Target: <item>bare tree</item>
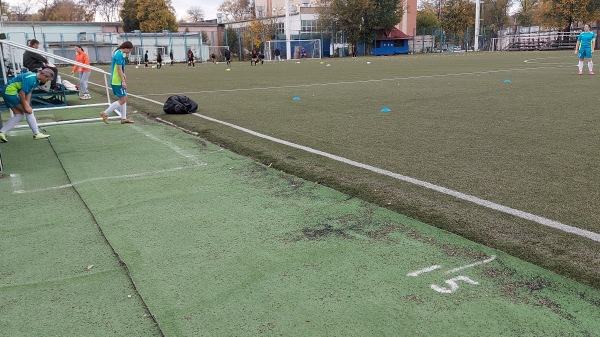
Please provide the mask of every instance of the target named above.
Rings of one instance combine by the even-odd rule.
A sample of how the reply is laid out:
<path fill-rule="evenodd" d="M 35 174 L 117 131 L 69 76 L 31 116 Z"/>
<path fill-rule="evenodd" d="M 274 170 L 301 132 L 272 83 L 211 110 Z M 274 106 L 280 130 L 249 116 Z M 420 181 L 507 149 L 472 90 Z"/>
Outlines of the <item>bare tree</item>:
<path fill-rule="evenodd" d="M 201 7 L 197 6 L 194 6 L 189 8 L 186 12 L 187 14 L 187 18 L 188 22 L 199 22 L 204 21 L 205 17 L 205 15 L 204 11 Z"/>
<path fill-rule="evenodd" d="M 54 4 L 54 0 L 36 0 L 36 2 L 39 6 L 38 12 L 39 16 L 39 21 L 48 21 L 48 19 L 51 9 Z"/>
<path fill-rule="evenodd" d="M 31 0 L 24 0 L 19 3 L 15 5 L 10 6 L 10 8 L 11 20 L 18 21 L 24 21 L 30 19 L 31 15 L 31 11 L 33 7 L 33 1 Z"/>
<path fill-rule="evenodd" d="M 219 7 L 219 11 L 223 13 L 225 22 L 239 21 L 247 18 L 252 17 L 253 9 L 252 11 L 253 3 L 249 0 L 225 0 Z"/>

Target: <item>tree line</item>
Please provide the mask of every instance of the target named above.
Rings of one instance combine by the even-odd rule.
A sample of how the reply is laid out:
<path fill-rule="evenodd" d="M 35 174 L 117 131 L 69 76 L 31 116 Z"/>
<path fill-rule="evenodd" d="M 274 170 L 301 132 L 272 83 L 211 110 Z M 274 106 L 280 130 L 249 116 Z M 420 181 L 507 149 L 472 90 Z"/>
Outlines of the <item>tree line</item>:
<path fill-rule="evenodd" d="M 171 0 L 23 0 L 11 6 L 5 1 L 0 2 L 3 14 L 15 21 L 93 21 L 98 18 L 103 21 L 122 21 L 125 31 L 140 30 L 144 32 L 155 32 L 165 30 L 176 31 L 178 26 Z M 588 22 L 600 20 L 600 0 L 482 0 L 482 24 L 494 31 L 512 25 L 524 26 L 537 25 L 569 30 L 575 22 Z M 350 43 L 372 40 L 378 30 L 390 29 L 399 23 L 403 16 L 404 0 L 321 0 L 317 3 L 319 18 L 319 29 L 323 31 L 344 31 Z M 446 33 L 454 34 L 462 32 L 475 25 L 475 0 L 420 0 L 417 17 L 417 30 L 443 28 Z M 223 0 L 219 8 L 225 22 L 254 19 L 255 5 L 253 0 Z M 196 6 L 188 9 L 186 21 L 204 21 L 204 14 L 201 8 Z M 519 9 L 514 13 L 510 13 L 516 4 Z M 37 12 L 32 13 L 32 8 L 37 8 Z M 414 32 L 404 32 L 410 35 Z"/>
<path fill-rule="evenodd" d="M 555 28 L 560 30 L 569 31 L 577 23 L 598 23 L 600 19 L 600 0 L 481 0 L 481 23 L 490 30 L 497 31 L 512 25 L 523 26 L 541 26 Z M 442 28 L 446 33 L 455 34 L 460 34 L 465 31 L 467 27 L 474 27 L 475 21 L 475 2 L 468 0 L 421 0 L 417 15 L 417 31 L 425 31 Z M 514 8 L 518 9 L 511 13 Z"/>

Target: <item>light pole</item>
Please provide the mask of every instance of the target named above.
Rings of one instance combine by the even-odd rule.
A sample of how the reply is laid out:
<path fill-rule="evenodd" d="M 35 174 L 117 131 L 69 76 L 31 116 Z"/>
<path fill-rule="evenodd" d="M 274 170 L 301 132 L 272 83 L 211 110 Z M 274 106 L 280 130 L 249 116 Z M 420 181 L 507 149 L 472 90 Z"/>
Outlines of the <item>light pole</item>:
<path fill-rule="evenodd" d="M 480 0 L 476 0 L 475 2 L 476 6 L 475 25 L 474 40 L 473 49 L 474 51 L 478 51 L 479 47 L 478 41 L 479 42 L 480 21 Z"/>

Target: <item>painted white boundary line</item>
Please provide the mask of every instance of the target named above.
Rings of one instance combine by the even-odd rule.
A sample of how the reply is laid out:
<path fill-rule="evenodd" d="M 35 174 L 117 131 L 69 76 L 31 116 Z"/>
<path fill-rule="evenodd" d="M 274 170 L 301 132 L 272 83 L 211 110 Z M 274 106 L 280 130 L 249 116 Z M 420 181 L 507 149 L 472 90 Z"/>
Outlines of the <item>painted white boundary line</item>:
<path fill-rule="evenodd" d="M 196 113 L 192 115 L 236 129 L 253 135 L 271 141 L 325 157 L 350 165 L 361 168 L 419 186 L 444 194 L 482 206 L 521 218 L 532 221 L 545 226 L 550 227 L 581 236 L 595 241 L 600 242 L 600 234 L 589 231 L 568 225 L 546 218 L 505 206 L 441 186 L 403 175 L 369 165 L 357 162 L 346 158 L 310 148 L 306 146 L 300 145 L 253 131 L 236 125 Z"/>
<path fill-rule="evenodd" d="M 151 139 L 168 147 L 172 149 L 176 153 L 183 157 L 191 160 L 197 165 L 206 165 L 208 164 L 201 161 L 195 156 L 189 154 L 179 147 L 167 141 L 163 140 L 158 137 L 147 132 L 141 127 L 135 125 L 131 125 L 131 127 L 140 133 Z"/>
<path fill-rule="evenodd" d="M 441 266 L 439 265 L 434 265 L 423 269 L 408 273 L 407 276 L 411 276 L 415 277 L 423 273 L 431 272 L 432 271 L 441 268 Z"/>
<path fill-rule="evenodd" d="M 190 94 L 213 93 L 233 92 L 280 89 L 291 88 L 300 88 L 324 86 L 341 85 L 348 84 L 369 83 L 391 81 L 434 78 L 439 78 L 456 76 L 475 75 L 516 71 L 529 70 L 553 69 L 565 67 L 571 67 L 573 65 L 565 66 L 545 66 L 539 67 L 519 68 L 495 70 L 480 71 L 476 72 L 455 73 L 431 75 L 415 76 L 382 79 L 362 80 L 335 82 L 310 84 L 290 85 L 252 88 L 230 89 L 212 90 L 189 92 L 168 93 L 154 94 L 147 94 L 143 96 L 164 96 Z"/>
<path fill-rule="evenodd" d="M 122 179 L 143 177 L 148 176 L 179 171 L 186 169 L 198 167 L 202 166 L 206 166 L 206 164 L 199 164 L 196 165 L 159 170 L 147 172 L 115 176 L 99 177 L 87 179 L 80 181 L 75 181 L 69 184 L 60 185 L 46 188 L 29 190 L 14 190 L 12 194 L 20 194 L 41 192 L 60 189 L 73 187 L 73 186 L 96 181 L 107 180 L 118 180 Z"/>
<path fill-rule="evenodd" d="M 493 255 L 490 258 L 477 262 L 463 266 L 452 269 L 445 272 L 445 274 L 455 273 L 456 272 L 466 269 L 474 267 L 480 265 L 489 263 L 495 260 L 497 256 Z"/>

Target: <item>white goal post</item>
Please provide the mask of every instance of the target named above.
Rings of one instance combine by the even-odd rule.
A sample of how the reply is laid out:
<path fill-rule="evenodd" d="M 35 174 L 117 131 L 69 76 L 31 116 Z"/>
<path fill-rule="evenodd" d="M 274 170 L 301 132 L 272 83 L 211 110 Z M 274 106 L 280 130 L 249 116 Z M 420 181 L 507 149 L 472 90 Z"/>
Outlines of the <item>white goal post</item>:
<path fill-rule="evenodd" d="M 304 58 L 311 59 L 322 59 L 322 43 L 321 39 L 309 39 L 307 40 L 290 40 L 291 52 L 291 56 L 289 59 L 300 59 Z M 288 59 L 286 49 L 286 40 L 271 40 L 265 42 L 265 51 L 264 49 L 265 60 L 275 60 L 275 56 L 274 53 L 275 49 L 279 49 L 281 61 L 282 60 Z"/>

